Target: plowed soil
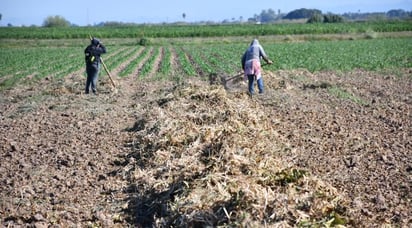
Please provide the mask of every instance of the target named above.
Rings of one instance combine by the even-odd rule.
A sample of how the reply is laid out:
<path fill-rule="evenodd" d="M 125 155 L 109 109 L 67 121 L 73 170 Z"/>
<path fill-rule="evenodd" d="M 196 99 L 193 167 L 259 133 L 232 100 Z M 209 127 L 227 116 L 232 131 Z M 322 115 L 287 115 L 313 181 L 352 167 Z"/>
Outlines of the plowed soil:
<path fill-rule="evenodd" d="M 385 224 L 408 228 L 412 222 L 412 85 L 411 69 L 395 74 L 370 72 L 359 70 L 348 72 L 323 72 L 311 73 L 304 70 L 264 72 L 265 94 L 251 97 L 247 95 L 245 82 L 235 79 L 216 85 L 196 79 L 181 83 L 138 80 L 132 77 L 116 78 L 117 88 L 113 90 L 107 77 L 100 77 L 98 95 L 83 95 L 84 76 L 73 74 L 59 80 L 48 78 L 0 92 L 0 224 L 5 227 L 29 226 L 42 227 L 112 227 L 137 226 L 144 227 L 174 225 L 181 226 L 236 224 L 232 219 L 241 217 L 235 210 L 247 210 L 251 217 L 238 223 L 243 225 L 296 226 L 305 221 L 313 225 L 344 225 L 348 227 L 379 227 Z M 255 154 L 277 151 L 269 156 L 279 167 L 300 170 L 336 192 L 332 194 L 341 203 L 333 205 L 333 211 L 344 220 L 331 216 L 332 209 L 325 206 L 316 209 L 314 200 L 319 192 L 304 198 L 302 194 L 295 197 L 286 188 L 293 180 L 273 185 L 266 179 L 253 182 L 267 191 L 261 197 L 255 187 L 257 197 L 245 203 L 237 202 L 218 208 L 219 202 L 214 202 L 214 207 L 207 208 L 207 202 L 190 207 L 190 203 L 174 205 L 180 209 L 174 210 L 170 203 L 186 197 L 194 205 L 197 184 L 211 176 L 211 161 L 219 158 L 216 154 L 230 151 L 242 137 L 249 140 L 250 147 L 242 146 L 243 150 Z M 270 135 L 263 132 L 248 132 L 248 125 L 241 131 L 232 128 L 218 132 L 240 138 L 230 143 L 211 128 L 207 130 L 201 127 L 214 121 L 226 121 L 222 114 L 218 119 L 208 115 L 223 107 L 230 111 L 224 113 L 234 120 L 241 114 L 252 120 L 255 129 L 270 129 Z M 206 141 L 215 157 L 209 156 L 202 168 L 192 167 L 197 173 L 183 174 L 186 166 L 197 164 L 194 160 L 181 161 L 180 168 L 173 166 L 173 159 L 182 159 L 183 154 L 171 156 L 168 152 L 184 150 Z M 268 175 L 255 171 L 265 159 L 257 159 L 239 164 L 239 174 L 220 170 L 227 178 L 243 176 L 246 184 L 248 178 Z M 183 171 L 172 181 L 176 185 L 162 188 L 160 182 L 142 181 L 144 176 L 149 180 L 171 177 L 179 170 Z M 277 206 L 279 188 L 287 198 L 282 214 Z M 201 131 L 202 137 L 182 138 L 185 134 L 189 135 Z M 260 113 L 255 116 L 241 111 L 250 109 Z M 161 156 L 169 158 L 161 165 L 155 163 L 161 161 Z M 240 156 L 240 145 L 232 156 Z M 233 161 L 225 160 L 225 164 L 234 167 Z M 189 129 L 184 123 L 195 122 Z M 262 136 L 254 142 L 252 135 Z M 205 110 L 199 117 L 195 114 L 200 110 Z M 170 194 L 160 194 L 165 188 Z M 163 129 L 177 129 L 171 133 Z M 166 167 L 170 172 L 158 171 Z M 209 137 L 205 132 L 217 134 Z M 174 119 L 166 119 L 167 114 Z M 225 188 L 220 187 L 222 195 Z M 185 188 L 186 194 L 180 194 Z M 263 202 L 261 207 L 255 206 Z M 306 196 L 311 192 L 307 189 Z"/>

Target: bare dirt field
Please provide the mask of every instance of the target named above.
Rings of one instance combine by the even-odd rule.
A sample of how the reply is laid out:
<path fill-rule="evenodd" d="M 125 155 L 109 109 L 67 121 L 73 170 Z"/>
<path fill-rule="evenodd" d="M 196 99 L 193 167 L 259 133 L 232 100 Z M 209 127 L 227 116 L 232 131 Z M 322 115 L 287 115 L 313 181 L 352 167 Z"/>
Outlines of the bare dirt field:
<path fill-rule="evenodd" d="M 46 78 L 40 81 L 0 92 L 0 225 L 6 227 L 159 227 L 235 226 L 254 227 L 258 226 L 277 227 L 312 226 L 379 227 L 386 225 L 397 227 L 408 227 L 412 222 L 412 70 L 407 69 L 398 74 L 369 72 L 360 70 L 349 72 L 323 72 L 311 73 L 304 70 L 264 72 L 266 94 L 248 97 L 244 81 L 233 79 L 222 84 L 217 80 L 212 83 L 195 79 L 177 83 L 139 80 L 133 77 L 115 78 L 117 89 L 112 91 L 108 77 L 101 77 L 98 96 L 82 94 L 84 77 L 78 74 L 68 75 L 63 80 Z"/>

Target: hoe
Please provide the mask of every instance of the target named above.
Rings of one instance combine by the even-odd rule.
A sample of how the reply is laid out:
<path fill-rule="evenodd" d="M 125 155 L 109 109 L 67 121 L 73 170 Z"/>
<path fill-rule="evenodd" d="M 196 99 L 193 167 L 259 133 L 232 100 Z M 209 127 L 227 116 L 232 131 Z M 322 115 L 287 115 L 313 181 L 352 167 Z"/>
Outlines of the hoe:
<path fill-rule="evenodd" d="M 232 80 L 236 79 L 245 74 L 242 72 L 237 74 L 236 75 L 227 77 L 223 76 L 220 76 L 221 82 L 225 88 L 226 90 L 227 88 L 227 82 L 231 81 Z M 266 64 L 262 64 L 261 67 L 268 65 L 269 64 L 264 63 Z"/>

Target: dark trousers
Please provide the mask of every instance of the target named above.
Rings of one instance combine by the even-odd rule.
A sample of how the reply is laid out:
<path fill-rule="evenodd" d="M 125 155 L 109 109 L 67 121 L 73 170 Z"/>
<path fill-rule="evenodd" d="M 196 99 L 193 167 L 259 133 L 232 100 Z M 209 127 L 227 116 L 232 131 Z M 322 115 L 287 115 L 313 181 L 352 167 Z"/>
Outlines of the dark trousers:
<path fill-rule="evenodd" d="M 85 93 L 88 94 L 90 90 L 91 89 L 93 93 L 96 93 L 97 91 L 97 83 L 100 66 L 96 64 L 86 65 L 87 80 L 86 81 Z"/>

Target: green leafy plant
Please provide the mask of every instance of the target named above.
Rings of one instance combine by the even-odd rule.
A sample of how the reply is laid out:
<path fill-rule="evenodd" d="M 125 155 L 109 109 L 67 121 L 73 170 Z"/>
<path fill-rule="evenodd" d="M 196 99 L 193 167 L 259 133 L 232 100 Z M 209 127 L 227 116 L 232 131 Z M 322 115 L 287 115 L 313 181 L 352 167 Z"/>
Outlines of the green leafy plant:
<path fill-rule="evenodd" d="M 341 88 L 336 86 L 331 86 L 333 87 L 328 87 L 328 92 L 333 95 L 341 99 L 346 99 L 361 105 L 366 105 L 367 103 L 367 102 L 356 96 Z"/>

